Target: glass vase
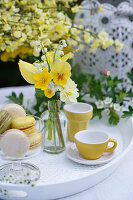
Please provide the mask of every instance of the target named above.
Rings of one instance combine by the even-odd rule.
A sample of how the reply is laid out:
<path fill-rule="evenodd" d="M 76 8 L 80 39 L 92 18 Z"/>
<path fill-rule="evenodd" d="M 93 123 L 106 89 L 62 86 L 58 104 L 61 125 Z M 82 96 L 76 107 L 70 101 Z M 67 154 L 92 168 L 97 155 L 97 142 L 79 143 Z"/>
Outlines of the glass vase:
<path fill-rule="evenodd" d="M 61 152 L 65 149 L 65 142 L 64 137 L 65 139 L 65 133 L 66 121 L 63 112 L 60 111 L 60 101 L 58 100 L 53 100 L 48 102 L 48 111 L 45 111 L 42 115 L 42 120 L 43 120 L 45 125 L 44 138 L 44 151 L 48 153 L 57 154 Z"/>

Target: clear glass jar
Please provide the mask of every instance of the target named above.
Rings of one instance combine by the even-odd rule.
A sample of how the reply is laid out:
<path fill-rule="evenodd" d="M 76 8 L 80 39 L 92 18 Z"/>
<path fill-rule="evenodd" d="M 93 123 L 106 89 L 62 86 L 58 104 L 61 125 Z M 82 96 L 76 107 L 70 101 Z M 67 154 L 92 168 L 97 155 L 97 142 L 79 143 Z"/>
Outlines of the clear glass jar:
<path fill-rule="evenodd" d="M 64 114 L 61 110 L 60 112 L 60 101 L 58 100 L 53 100 L 48 102 L 48 111 L 45 111 L 42 115 L 41 117 L 44 122 L 45 126 L 44 135 L 44 141 L 43 150 L 48 153 L 57 154 L 63 151 L 64 151 L 65 147 L 65 139 L 64 141 L 65 136 L 66 126 L 66 122 Z"/>

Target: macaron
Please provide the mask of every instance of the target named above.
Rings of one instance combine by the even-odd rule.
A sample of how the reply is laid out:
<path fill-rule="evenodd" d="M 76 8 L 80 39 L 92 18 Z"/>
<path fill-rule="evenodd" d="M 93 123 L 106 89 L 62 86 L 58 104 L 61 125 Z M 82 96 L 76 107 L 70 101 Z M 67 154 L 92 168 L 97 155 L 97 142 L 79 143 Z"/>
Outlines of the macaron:
<path fill-rule="evenodd" d="M 7 111 L 3 110 L 1 111 L 0 112 L 0 134 L 3 134 L 10 126 L 12 121 L 12 117 Z"/>
<path fill-rule="evenodd" d="M 14 118 L 16 119 L 12 120 L 11 127 L 11 128 L 16 129 L 18 129 L 22 131 L 26 134 L 30 134 L 33 133 L 36 126 L 36 121 L 34 117 L 30 116 L 25 116 L 23 117 Z"/>
<path fill-rule="evenodd" d="M 5 105 L 2 109 L 3 110 L 5 110 L 9 112 L 13 119 L 18 118 L 16 117 L 26 116 L 26 113 L 22 106 L 21 106 L 17 104 L 9 104 Z"/>
<path fill-rule="evenodd" d="M 2 139 L 1 137 L 0 146 L 2 151 L 6 156 L 16 158 L 20 158 L 24 156 L 27 152 L 29 150 L 30 142 L 28 138 L 22 131 L 15 129 L 11 129 L 4 132 Z"/>
<path fill-rule="evenodd" d="M 30 144 L 30 148 L 28 149 L 33 150 L 38 148 L 42 145 L 43 139 L 43 138 L 42 134 L 39 130 L 35 129 L 34 131 L 35 132 L 26 136 L 29 138 Z"/>

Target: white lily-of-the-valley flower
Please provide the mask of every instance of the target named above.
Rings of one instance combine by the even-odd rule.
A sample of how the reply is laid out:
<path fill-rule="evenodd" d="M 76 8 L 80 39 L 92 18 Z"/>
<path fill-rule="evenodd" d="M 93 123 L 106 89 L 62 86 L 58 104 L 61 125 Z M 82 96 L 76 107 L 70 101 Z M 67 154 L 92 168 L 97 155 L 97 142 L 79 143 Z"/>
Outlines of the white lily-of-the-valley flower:
<path fill-rule="evenodd" d="M 41 52 L 41 48 L 39 46 L 36 50 L 37 53 L 40 53 Z"/>
<path fill-rule="evenodd" d="M 57 53 L 55 54 L 60 55 L 64 55 L 64 52 L 60 50 L 59 50 L 55 52 Z"/>
<path fill-rule="evenodd" d="M 95 103 L 98 109 L 102 109 L 104 106 L 103 101 L 96 101 Z"/>
<path fill-rule="evenodd" d="M 47 53 L 47 48 L 43 48 L 42 52 L 43 50 L 43 53 Z"/>
<path fill-rule="evenodd" d="M 112 98 L 106 97 L 104 101 L 104 102 L 106 105 L 111 103 L 112 102 Z"/>
<path fill-rule="evenodd" d="M 119 112 L 121 107 L 120 108 L 120 104 L 116 103 L 114 103 L 114 110 Z"/>
<path fill-rule="evenodd" d="M 40 45 L 40 41 L 35 41 L 35 45 L 38 46 Z"/>
<path fill-rule="evenodd" d="M 62 40 L 61 42 L 63 46 L 64 47 L 68 46 L 67 45 L 65 40 Z"/>
<path fill-rule="evenodd" d="M 46 60 L 46 56 L 44 55 L 40 57 L 42 58 L 41 59 L 44 61 Z"/>

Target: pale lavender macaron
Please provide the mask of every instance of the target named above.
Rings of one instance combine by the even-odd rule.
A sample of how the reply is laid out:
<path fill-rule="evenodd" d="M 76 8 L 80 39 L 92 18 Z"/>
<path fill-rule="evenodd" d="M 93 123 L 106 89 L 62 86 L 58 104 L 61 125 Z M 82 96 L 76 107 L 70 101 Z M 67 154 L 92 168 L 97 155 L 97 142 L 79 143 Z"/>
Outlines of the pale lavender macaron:
<path fill-rule="evenodd" d="M 10 129 L 6 131 L 5 131 L 2 137 L 1 138 L 0 143 L 0 147 L 2 151 L 6 156 L 16 158 L 20 158 L 24 156 L 27 152 L 28 151 L 30 146 L 30 142 L 27 136 L 21 131 L 17 129 Z"/>
<path fill-rule="evenodd" d="M 4 110 L 8 111 L 8 114 L 9 112 L 12 117 L 14 119 L 18 117 L 26 116 L 26 113 L 23 107 L 17 104 L 8 104 L 6 105 L 1 109 Z"/>

